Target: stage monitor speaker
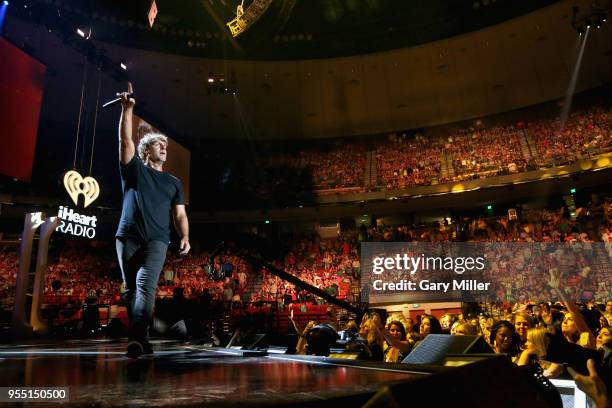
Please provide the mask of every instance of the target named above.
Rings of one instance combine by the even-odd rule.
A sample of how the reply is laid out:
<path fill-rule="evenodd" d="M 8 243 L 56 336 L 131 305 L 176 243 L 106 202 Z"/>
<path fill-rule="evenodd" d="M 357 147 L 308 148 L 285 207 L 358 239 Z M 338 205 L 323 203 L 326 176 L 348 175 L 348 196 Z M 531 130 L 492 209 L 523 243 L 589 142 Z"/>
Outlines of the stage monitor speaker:
<path fill-rule="evenodd" d="M 456 336 L 445 334 L 430 334 L 416 346 L 402 362 L 406 364 L 442 364 L 446 355 L 451 354 L 455 355 L 460 354 L 474 354 L 483 353 L 490 354 L 494 352 L 491 348 L 481 336 L 474 335 L 460 336 Z"/>
<path fill-rule="evenodd" d="M 401 407 L 414 405 L 416 395 L 424 404 L 415 404 L 431 407 L 494 407 L 498 408 L 513 407 L 529 408 L 534 407 L 562 408 L 562 402 L 559 394 L 552 384 L 543 384 L 542 380 L 516 366 L 507 357 L 498 355 L 458 367 L 450 368 L 432 375 L 423 376 L 411 381 L 398 382 L 381 388 L 374 397 L 363 406 L 364 408 Z"/>

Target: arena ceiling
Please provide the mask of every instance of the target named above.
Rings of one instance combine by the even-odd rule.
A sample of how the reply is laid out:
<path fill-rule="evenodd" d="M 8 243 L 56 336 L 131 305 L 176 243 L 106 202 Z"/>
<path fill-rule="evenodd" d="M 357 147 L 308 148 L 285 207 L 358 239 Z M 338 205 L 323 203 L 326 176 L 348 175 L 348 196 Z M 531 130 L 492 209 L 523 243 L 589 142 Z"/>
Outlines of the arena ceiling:
<path fill-rule="evenodd" d="M 559 1 L 489 27 L 414 46 L 384 50 L 389 44 L 379 44 L 381 51 L 331 58 L 270 61 L 263 58 L 225 59 L 163 53 L 153 47 L 138 48 L 105 41 L 103 19 L 111 23 L 110 11 L 97 15 L 91 40 L 99 52 L 113 61 L 126 61 L 128 68 L 126 76 L 134 82 L 138 96 L 137 113 L 190 148 L 205 139 L 238 140 L 310 139 L 347 136 L 384 134 L 398 130 L 419 128 L 483 117 L 565 97 L 576 64 L 580 41 L 572 22 L 572 7 L 577 6 L 582 14 L 593 8 L 592 0 Z M 49 66 L 42 118 L 74 125 L 79 105 L 81 80 L 88 59 L 54 29 L 42 22 L 10 17 L 5 24 L 5 36 Z M 612 26 L 609 19 L 602 27 L 589 33 L 575 89 L 577 93 L 612 83 Z M 101 80 L 101 99 L 107 99 L 125 87 L 125 80 L 104 73 Z M 116 124 L 118 111 L 102 111 L 98 121 L 98 127 L 112 129 Z M 506 2 L 489 0 L 488 5 L 475 10 L 473 2 L 467 2 L 469 13 L 485 14 Z M 155 31 L 140 29 L 140 35 L 131 35 L 132 41 L 157 43 Z M 95 76 L 90 57 L 87 96 L 95 101 Z M 194 20 L 197 9 L 203 19 L 210 15 L 203 5 L 184 0 L 191 7 Z M 238 95 L 218 93 L 220 76 Z M 64 0 L 39 0 L 48 5 L 60 4 L 61 14 L 66 12 Z M 368 19 L 361 31 L 377 30 L 378 25 Z M 123 1 L 110 1 L 107 7 L 125 10 Z M 169 24 L 163 18 L 164 2 L 160 1 L 159 24 Z M 388 16 L 392 16 L 391 7 L 382 1 L 363 4 L 382 4 Z M 210 5 L 220 14 L 222 3 L 215 0 Z M 609 11 L 611 0 L 597 3 Z M 68 33 L 74 43 L 75 32 L 73 24 Z M 298 2 L 291 15 L 300 16 Z M 327 2 L 311 0 L 318 8 Z M 515 3 L 544 4 L 536 1 L 520 1 Z M 430 31 L 440 33 L 446 29 L 433 27 Z M 232 48 L 228 39 L 226 43 L 228 56 Z M 216 79 L 213 87 L 209 82 L 211 75 Z M 405 6 L 395 5 L 397 14 Z M 21 0 L 12 0 L 11 8 Z M 505 18 L 511 17 L 509 6 Z M 398 1 L 393 4 L 417 3 Z M 121 19 L 113 23 L 121 27 Z M 252 35 L 258 32 L 254 25 Z M 448 2 L 457 5 L 464 2 Z"/>
<path fill-rule="evenodd" d="M 156 0 L 158 15 L 152 29 L 148 28 L 147 12 L 152 0 L 29 0 L 29 9 L 17 8 L 11 12 L 24 17 L 34 14 L 59 13 L 76 25 L 94 27 L 94 39 L 147 50 L 211 58 L 284 60 L 322 58 L 356 55 L 419 45 L 479 30 L 523 15 L 558 2 L 558 0 L 438 0 L 418 1 L 384 0 L 274 0 L 258 20 L 234 40 L 225 24 L 235 17 L 237 4 L 244 3 L 245 10 L 256 0 Z"/>

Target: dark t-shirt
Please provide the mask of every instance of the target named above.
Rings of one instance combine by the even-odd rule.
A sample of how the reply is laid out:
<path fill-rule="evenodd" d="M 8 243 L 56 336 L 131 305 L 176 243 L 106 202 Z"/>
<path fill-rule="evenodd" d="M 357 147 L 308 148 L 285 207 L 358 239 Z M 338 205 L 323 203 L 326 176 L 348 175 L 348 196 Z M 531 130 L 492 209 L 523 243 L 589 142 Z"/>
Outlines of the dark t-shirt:
<path fill-rule="evenodd" d="M 141 242 L 156 241 L 169 243 L 171 210 L 173 205 L 184 205 L 184 198 L 182 184 L 177 178 L 167 173 L 159 171 L 145 165 L 135 154 L 127 165 L 120 164 L 120 173 L 122 182 L 123 198 L 122 213 L 117 232 L 115 237 L 130 238 Z"/>

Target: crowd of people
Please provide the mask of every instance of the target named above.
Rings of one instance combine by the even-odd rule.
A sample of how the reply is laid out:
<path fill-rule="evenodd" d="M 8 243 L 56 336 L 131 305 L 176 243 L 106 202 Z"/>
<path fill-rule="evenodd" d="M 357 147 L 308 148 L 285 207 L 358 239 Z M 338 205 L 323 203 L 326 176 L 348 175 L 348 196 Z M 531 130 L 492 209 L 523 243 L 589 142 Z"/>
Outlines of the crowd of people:
<path fill-rule="evenodd" d="M 472 335 L 481 335 L 493 352 L 507 356 L 511 361 L 528 372 L 554 378 L 562 376 L 591 375 L 600 381 L 598 390 L 589 394 L 600 407 L 608 406 L 604 383 L 610 384 L 612 379 L 612 300 L 604 304 L 588 303 L 579 305 L 568 302 L 529 304 L 516 303 L 510 307 L 477 314 L 445 314 L 439 319 L 429 314 L 418 315 L 413 319 L 401 313 L 391 314 L 384 323 L 378 315 L 374 313 L 364 318 L 359 327 L 357 348 L 361 358 L 389 362 L 399 362 L 431 334 Z M 340 329 L 355 330 L 357 324 L 349 322 Z M 585 378 L 577 377 L 577 384 L 582 387 Z"/>
<path fill-rule="evenodd" d="M 463 218 L 452 224 L 446 222 L 417 227 L 405 225 L 393 226 L 380 225 L 369 228 L 368 239 L 372 241 L 444 243 L 449 242 L 461 242 L 480 243 L 478 249 L 485 253 L 491 266 L 482 277 L 484 281 L 493 282 L 491 289 L 498 299 L 509 300 L 553 298 L 557 295 L 546 285 L 552 274 L 558 274 L 565 295 L 573 299 L 588 298 L 606 300 L 612 292 L 612 244 L 612 200 L 601 200 L 593 194 L 590 205 L 576 209 L 575 218 L 563 208 L 557 210 L 529 209 L 522 211 L 516 219 L 511 219 L 507 216 L 484 218 Z M 417 278 L 396 270 L 400 276 L 386 277 L 390 280 Z M 391 291 L 377 296 L 393 296 Z M 502 247 L 493 243 L 506 243 Z M 523 245 L 536 242 L 540 245 Z"/>
<path fill-rule="evenodd" d="M 376 185 L 366 187 L 391 190 L 522 172 L 531 169 L 567 164 L 583 158 L 610 151 L 612 147 L 612 126 L 609 117 L 608 109 L 599 106 L 572 112 L 562 125 L 560 118 L 542 119 L 499 126 L 486 127 L 482 124 L 437 136 L 427 135 L 427 130 L 412 134 L 392 134 L 377 141 L 346 141 L 322 148 L 303 148 L 293 158 L 272 154 L 261 163 L 263 167 L 283 164 L 291 168 L 309 170 L 312 178 L 312 187 L 316 190 L 343 189 L 355 187 L 366 188 L 365 176 L 367 151 L 374 151 L 371 167 L 376 169 Z M 446 157 L 450 158 L 448 171 L 442 171 L 442 163 Z"/>
<path fill-rule="evenodd" d="M 213 301 L 236 302 L 242 302 L 248 294 L 248 287 L 252 274 L 250 265 L 227 250 L 215 257 L 213 264 L 210 260 L 210 254 L 206 252 L 195 253 L 188 257 L 180 257 L 173 254 L 169 254 L 161 274 L 157 297 L 168 297 L 172 296 L 176 288 L 181 288 L 186 298 L 195 298 L 205 295 Z"/>
<path fill-rule="evenodd" d="M 430 139 L 418 134 L 411 138 L 392 136 L 389 141 L 378 146 L 376 153 L 377 182 L 379 186 L 389 190 L 407 188 L 423 185 L 428 185 L 440 177 L 441 159 L 444 146 L 442 139 Z"/>
<path fill-rule="evenodd" d="M 356 231 L 344 231 L 338 238 L 330 239 L 321 239 L 317 236 L 311 237 L 302 237 L 295 240 L 290 251 L 282 261 L 276 262 L 273 266 L 289 273 L 309 284 L 325 291 L 330 295 L 343 300 L 356 301 L 355 297 L 351 290 L 352 285 L 359 277 L 360 270 L 359 257 L 357 249 L 358 243 Z M 312 303 L 316 301 L 310 293 L 297 287 L 293 284 L 283 280 L 264 269 L 261 290 L 252 295 L 251 301 L 275 301 L 285 305 L 293 303 Z"/>
<path fill-rule="evenodd" d="M 464 217 L 423 225 L 379 225 L 343 230 L 338 237 L 322 239 L 316 233 L 295 236 L 284 259 L 277 259 L 273 265 L 338 298 L 355 302 L 359 300 L 359 293 L 354 293 L 361 274 L 359 245 L 361 241 L 380 242 L 406 242 L 443 243 L 447 242 L 506 243 L 503 247 L 487 247 L 493 262 L 488 278 L 494 282 L 497 296 L 510 302 L 541 297 L 551 273 L 558 272 L 566 295 L 572 298 L 588 297 L 605 300 L 612 291 L 612 281 L 606 278 L 610 272 L 612 252 L 612 201 L 593 195 L 590 203 L 571 214 L 564 208 L 557 210 L 535 209 L 518 209 L 515 220 L 507 215 L 492 217 Z M 176 288 L 181 288 L 188 299 L 203 296 L 230 303 L 273 302 L 280 304 L 318 302 L 315 297 L 263 269 L 256 270 L 228 248 L 215 257 L 213 266 L 209 267 L 209 253 L 204 251 L 185 257 L 169 254 L 161 274 L 157 293 L 159 297 L 170 297 Z M 57 254 L 51 251 L 43 294 L 48 302 L 94 297 L 98 303 L 111 304 L 120 302 L 121 280 L 116 261 L 99 250 L 66 244 Z M 3 247 L 0 253 L 0 287 L 4 308 L 9 308 L 12 301 L 18 265 L 18 247 Z M 550 247 L 533 247 L 522 243 L 539 243 Z M 570 248 L 562 246 L 569 243 L 581 244 Z M 511 253 L 500 253 L 500 248 Z"/>
<path fill-rule="evenodd" d="M 229 248 L 219 252 L 211 264 L 208 252 L 201 252 L 187 257 L 169 256 L 162 271 L 157 292 L 159 298 L 175 296 L 177 287 L 186 298 L 209 298 L 232 306 L 249 302 L 276 302 L 281 310 L 287 310 L 299 338 L 296 351 L 303 354 L 325 354 L 338 338 L 333 333 L 340 330 L 348 340 L 347 348 L 358 353 L 359 358 L 387 362 L 400 362 L 430 334 L 481 335 L 494 352 L 505 355 L 518 366 L 540 371 L 544 376 L 552 378 L 568 374 L 566 366 L 584 372 L 596 370 L 606 376 L 612 369 L 612 311 L 610 270 L 612 254 L 612 200 L 592 194 L 590 203 L 570 214 L 564 209 L 519 209 L 514 216 L 463 218 L 425 225 L 375 225 L 342 231 L 337 237 L 323 239 L 315 233 L 294 237 L 284 258 L 274 261 L 273 265 L 334 296 L 354 303 L 359 301 L 359 293 L 351 293 L 351 289 L 362 273 L 358 248 L 361 241 L 427 242 L 432 243 L 461 242 L 565 244 L 575 243 L 579 253 L 569 253 L 565 247 L 537 255 L 533 246 L 518 246 L 512 250 L 512 258 L 519 263 L 525 280 L 510 274 L 502 262 L 497 262 L 490 278 L 498 283 L 497 303 L 479 306 L 479 312 L 407 315 L 401 312 L 391 314 L 385 321 L 375 313 L 367 314 L 360 323 L 345 317 L 339 320 L 330 308 L 324 321 L 310 321 L 302 329 L 294 317 L 295 305 L 317 302 L 314 296 L 279 278 L 265 269 L 256 270 Z M 117 274 L 117 262 L 96 248 L 85 249 L 67 242 L 58 254 L 52 254 L 45 279 L 45 301 L 53 302 L 53 297 L 86 300 L 93 299 L 98 303 L 120 303 L 121 280 Z M 0 247 L 0 289 L 5 310 L 9 309 L 18 266 L 17 246 Z M 527 267 L 560 258 L 573 274 L 524 273 Z M 586 253 L 593 252 L 596 244 L 607 258 L 603 270 L 593 270 L 584 263 Z M 592 291 L 591 299 L 575 303 L 579 291 Z"/>
<path fill-rule="evenodd" d="M 15 290 L 18 266 L 19 258 L 19 253 L 16 246 L 5 246 L 0 248 L 0 309 L 11 310 L 12 308 Z"/>
<path fill-rule="evenodd" d="M 580 110 L 570 114 L 562 129 L 561 119 L 533 121 L 527 124 L 526 130 L 536 145 L 537 153 L 537 162 L 544 165 L 556 165 L 568 163 L 589 155 L 608 152 L 612 146 L 611 123 L 606 110 L 600 107 L 590 109 Z"/>
<path fill-rule="evenodd" d="M 61 299 L 79 299 L 94 298 L 99 304 L 109 304 L 117 302 L 121 284 L 114 273 L 117 267 L 116 260 L 101 256 L 92 251 L 85 252 L 76 247 L 67 246 L 62 249 L 55 261 L 48 264 L 47 271 L 45 275 L 45 284 L 43 294 L 47 297 L 57 297 Z"/>
<path fill-rule="evenodd" d="M 523 155 L 521 148 L 520 138 L 524 137 L 523 134 L 517 132 L 513 125 L 506 127 L 495 127 L 488 129 L 465 129 L 453 135 L 448 137 L 445 147 L 446 152 L 452 154 L 452 161 L 454 176 L 445 178 L 441 181 L 459 181 L 476 177 L 480 178 L 499 174 L 520 172 L 526 170 L 527 162 Z"/>
<path fill-rule="evenodd" d="M 301 152 L 302 164 L 311 171 L 314 186 L 319 190 L 332 189 L 338 189 L 362 186 L 365 172 L 366 154 L 365 149 L 359 145 L 347 144 L 332 151 L 323 152 L 317 151 Z"/>
<path fill-rule="evenodd" d="M 379 312 L 369 312 L 360 320 L 340 319 L 330 310 L 321 321 L 310 321 L 302 328 L 296 321 L 292 311 L 290 317 L 298 337 L 296 348 L 297 354 L 328 355 L 332 346 L 337 346 L 338 342 L 344 343 L 347 351 L 357 353 L 358 359 L 392 363 L 402 362 L 414 350 L 432 334 L 458 336 L 482 336 L 492 353 L 503 355 L 527 374 L 549 378 L 573 377 L 578 384 L 600 408 L 608 407 L 608 390 L 612 381 L 612 300 L 605 303 L 590 302 L 578 304 L 570 302 L 531 302 L 472 304 L 465 312 L 436 314 L 423 313 L 414 316 L 403 312 L 392 312 L 383 320 Z"/>

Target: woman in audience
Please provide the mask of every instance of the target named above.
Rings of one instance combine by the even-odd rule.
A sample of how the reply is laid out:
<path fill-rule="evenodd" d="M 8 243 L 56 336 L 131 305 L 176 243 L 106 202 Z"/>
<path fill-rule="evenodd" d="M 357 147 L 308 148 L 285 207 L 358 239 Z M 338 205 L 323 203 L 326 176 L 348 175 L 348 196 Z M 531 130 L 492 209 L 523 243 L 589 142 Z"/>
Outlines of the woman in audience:
<path fill-rule="evenodd" d="M 456 316 L 450 313 L 446 313 L 441 317 L 440 321 L 442 332 L 447 334 L 451 332 L 450 331 L 453 325 L 456 321 Z"/>
<path fill-rule="evenodd" d="M 410 345 L 410 350 L 412 350 L 415 346 L 421 339 L 420 334 L 416 331 L 412 329 L 408 329 L 410 330 L 407 333 L 407 340 Z"/>
<path fill-rule="evenodd" d="M 563 335 L 568 342 L 576 344 L 580 341 L 580 332 L 574 323 L 574 319 L 571 313 L 566 313 L 564 316 L 561 327 Z"/>
<path fill-rule="evenodd" d="M 382 361 L 383 359 L 383 350 L 384 338 L 380 328 L 381 326 L 380 318 L 377 314 L 371 317 L 365 317 L 361 324 L 359 334 L 362 339 L 365 340 L 365 352 L 362 357 L 369 360 Z"/>
<path fill-rule="evenodd" d="M 557 363 L 553 363 L 541 360 L 546 356 L 548 347 L 550 343 L 549 331 L 546 327 L 540 326 L 528 330 L 527 340 L 525 349 L 521 353 L 517 362 L 517 365 L 522 366 L 533 364 L 538 364 L 543 371 L 543 375 L 549 378 L 555 378 L 564 372 L 564 365 Z"/>
<path fill-rule="evenodd" d="M 584 318 L 583 314 L 576 304 L 569 302 L 565 302 L 565 305 L 568 311 L 564 316 L 561 327 L 562 334 L 568 342 L 587 348 L 595 349 L 595 338 Z M 589 313 L 588 309 L 585 313 Z"/>
<path fill-rule="evenodd" d="M 484 339 L 488 340 L 490 336 L 491 330 L 495 322 L 495 319 L 488 317 L 481 321 L 481 333 Z"/>
<path fill-rule="evenodd" d="M 525 344 L 525 348 L 521 353 L 517 363 L 518 366 L 523 366 L 538 362 L 542 357 L 546 356 L 546 351 L 550 342 L 547 329 L 544 327 L 538 327 L 536 328 L 532 328 L 527 331 L 527 340 Z"/>
<path fill-rule="evenodd" d="M 406 337 L 406 331 L 404 325 L 400 322 L 395 320 L 389 323 L 386 328 L 383 329 L 383 335 L 386 341 L 384 352 L 384 362 L 401 362 L 405 356 L 409 353 L 411 346 Z"/>
<path fill-rule="evenodd" d="M 308 331 L 312 329 L 316 325 L 316 321 L 310 320 L 304 329 L 301 329 L 298 323 L 295 321 L 293 309 L 291 309 L 289 316 L 290 321 L 291 321 L 296 332 L 298 336 L 298 341 L 296 347 L 296 354 L 305 355 L 307 352 L 307 339 L 306 341 Z"/>
<path fill-rule="evenodd" d="M 421 318 L 421 322 L 419 328 L 419 333 L 422 340 L 429 334 L 442 334 L 442 329 L 438 319 L 431 315 L 424 314 Z"/>
<path fill-rule="evenodd" d="M 608 349 L 612 349 L 612 327 L 606 326 L 599 329 L 596 341 L 596 349 L 599 350 L 603 348 L 603 347 L 607 347 Z"/>
<path fill-rule="evenodd" d="M 606 326 L 599 329 L 596 341 L 596 348 L 602 357 L 602 366 L 608 374 L 608 376 L 612 376 L 612 327 Z"/>
<path fill-rule="evenodd" d="M 475 326 L 469 322 L 464 320 L 465 321 L 460 321 L 455 323 L 452 328 L 451 331 L 451 335 L 476 335 L 477 331 Z"/>
<path fill-rule="evenodd" d="M 528 313 L 522 311 L 516 313 L 514 317 L 514 326 L 517 334 L 520 340 L 519 349 L 524 350 L 525 349 L 527 340 L 527 331 L 534 326 L 533 321 L 531 317 Z"/>
<path fill-rule="evenodd" d="M 492 326 L 490 335 L 488 340 L 495 353 L 500 354 L 504 354 L 515 360 L 517 357 L 519 350 L 519 339 L 515 331 L 513 324 L 506 320 L 502 320 L 497 322 Z"/>

